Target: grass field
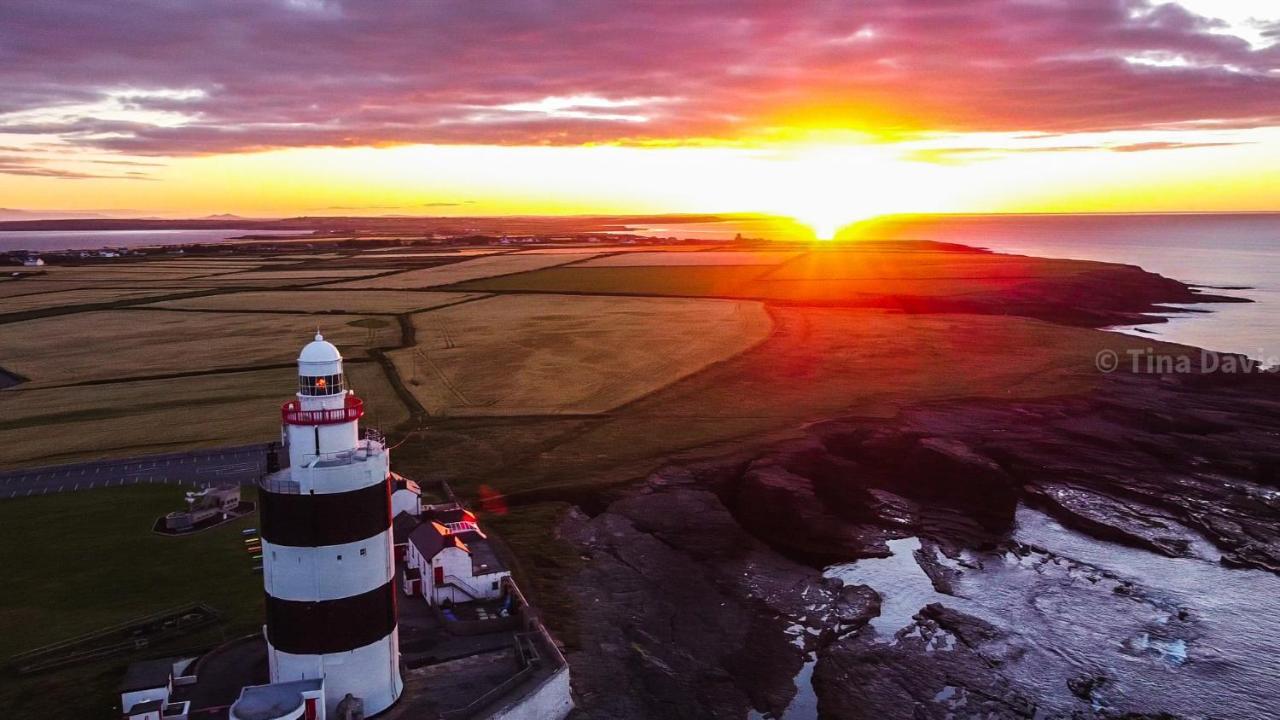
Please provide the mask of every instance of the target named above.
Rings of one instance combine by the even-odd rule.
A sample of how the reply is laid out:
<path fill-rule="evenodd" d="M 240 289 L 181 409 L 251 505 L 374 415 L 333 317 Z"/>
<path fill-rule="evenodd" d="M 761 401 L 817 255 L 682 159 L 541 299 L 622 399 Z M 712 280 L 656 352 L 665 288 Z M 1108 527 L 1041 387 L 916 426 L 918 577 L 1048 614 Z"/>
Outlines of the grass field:
<path fill-rule="evenodd" d="M 666 296 L 701 296 L 716 297 L 749 296 L 754 282 L 773 269 L 769 266 L 712 266 L 586 267 L 577 265 L 566 267 L 555 267 L 512 275 L 461 282 L 448 289 L 452 290 L 480 292 L 533 292 L 623 294 Z"/>
<path fill-rule="evenodd" d="M 375 278 L 325 285 L 329 288 L 411 289 L 443 286 L 475 279 L 528 271 L 589 258 L 597 253 L 587 253 L 540 255 L 519 253 L 477 256 L 460 262 L 421 269 Z"/>
<path fill-rule="evenodd" d="M 180 487 L 136 486 L 61 495 L 26 498 L 0 503 L 0 566 L 5 569 L 7 591 L 0 594 L 0 658 L 164 609 L 196 601 L 208 602 L 224 616 L 218 628 L 118 659 L 21 678 L 5 676 L 0 684 L 0 705 L 9 717 L 113 718 L 113 695 L 128 660 L 165 654 L 166 649 L 203 644 L 253 632 L 262 624 L 262 581 L 244 547 L 239 530 L 257 525 L 256 514 L 189 537 L 161 537 L 150 532 L 153 521 L 166 512 L 183 507 Z M 245 500 L 255 499 L 252 489 L 246 489 Z"/>
<path fill-rule="evenodd" d="M 709 300 L 548 296 L 500 296 L 414 316 L 418 348 L 390 352 L 398 371 L 423 406 L 433 415 L 527 415 L 604 412 L 672 383 L 712 363 L 740 353 L 766 337 L 771 326 L 767 315 L 758 303 Z"/>
<path fill-rule="evenodd" d="M 689 252 L 712 249 L 719 247 L 715 245 L 703 245 L 688 243 L 682 243 L 673 245 L 608 245 L 604 244 L 591 246 L 590 249 L 602 253 L 658 253 Z M 520 251 L 524 254 L 579 254 L 585 249 L 581 246 L 568 246 L 566 247 L 537 247 Z"/>
<path fill-rule="evenodd" d="M 88 280 L 97 281 L 111 281 L 115 280 L 133 282 L 155 280 L 184 280 L 217 273 L 220 270 L 208 268 L 196 268 L 148 267 L 144 262 L 107 266 L 46 267 L 45 271 L 50 279 L 66 281 Z"/>
<path fill-rule="evenodd" d="M 404 291 L 346 290 L 292 290 L 288 291 L 248 291 L 205 296 L 155 303 L 154 307 L 169 308 L 232 311 L 252 311 L 263 310 L 300 312 L 401 313 L 424 309 L 481 296 L 475 293 L 423 292 Z"/>
<path fill-rule="evenodd" d="M 0 298 L 0 313 L 14 313 L 58 307 L 108 302 L 117 300 L 141 298 L 170 294 L 175 291 L 169 290 L 134 290 L 101 288 L 60 291 L 14 297 Z"/>
<path fill-rule="evenodd" d="M 29 377 L 33 386 L 101 380 L 292 362 L 299 348 L 318 328 L 342 348 L 347 357 L 363 357 L 368 330 L 348 324 L 362 318 L 358 315 L 299 316 L 240 313 L 197 313 L 162 310 L 111 310 L 75 314 L 0 325 L 0 366 Z M 398 344 L 400 330 L 394 325 L 375 331 L 374 346 Z"/>
<path fill-rule="evenodd" d="M 219 281 L 258 280 L 287 280 L 299 282 L 318 281 L 329 279 L 361 277 L 376 274 L 381 270 L 373 269 L 356 269 L 337 267 L 316 267 L 318 268 L 293 270 L 283 269 L 279 270 L 273 269 L 235 273 L 219 276 Z"/>
<path fill-rule="evenodd" d="M 927 280 L 932 279 L 954 279 L 984 280 L 1004 278 L 1029 278 L 1060 277 L 1100 268 L 1100 263 L 1072 260 L 1053 260 L 981 253 L 962 253 L 924 250 L 911 252 L 895 251 L 871 251 L 861 252 L 833 250 L 810 252 L 787 263 L 765 277 L 769 280 L 832 280 L 847 279 L 891 281 L 901 279 Z"/>
<path fill-rule="evenodd" d="M 62 292 L 70 290 L 93 289 L 103 286 L 111 286 L 115 284 L 94 282 L 50 280 L 43 278 L 24 278 L 26 279 L 0 281 L 0 303 L 5 303 L 8 298 L 35 295 L 54 292 Z M 121 283 L 124 289 L 136 289 L 129 286 L 129 282 Z"/>
<path fill-rule="evenodd" d="M 20 386 L 0 393 L 0 467 L 56 464 L 106 457 L 119 457 L 267 441 L 279 436 L 279 407 L 296 389 L 296 370 L 280 369 L 72 387 L 42 389 Z M 350 384 L 366 402 L 366 425 L 392 429 L 408 418 L 408 412 L 376 363 L 348 363 L 345 368 Z"/>
<path fill-rule="evenodd" d="M 737 297 L 821 304 L 863 300 L 868 297 L 936 297 L 1004 293 L 1024 282 L 1073 276 L 1097 269 L 1100 264 L 1082 261 L 1036 260 L 969 253 L 922 252 L 918 253 L 847 252 L 829 251 L 798 255 L 781 265 L 753 265 L 688 264 L 680 261 L 705 255 L 730 256 L 733 252 L 673 254 L 666 265 L 626 265 L 629 256 L 612 256 L 578 264 L 459 283 L 449 289 L 483 292 L 544 292 L 656 295 L 691 297 Z M 617 258 L 620 266 L 595 265 Z"/>
<path fill-rule="evenodd" d="M 630 252 L 591 259 L 581 263 L 580 267 L 675 266 L 747 266 L 762 265 L 773 266 L 780 265 L 800 256 L 799 252 L 769 251 L 729 251 L 673 252 L 660 251 L 658 252 Z"/>
<path fill-rule="evenodd" d="M 1187 350 L 1136 337 L 1061 326 L 1030 319 L 981 315 L 912 315 L 873 309 L 781 307 L 769 309 L 775 324 L 771 337 L 747 351 L 600 417 L 521 422 L 496 419 L 482 426 L 473 419 L 432 419 L 429 431 L 400 451 L 401 473 L 427 473 L 456 479 L 461 490 L 471 492 L 481 483 L 529 499 L 590 496 L 592 489 L 636 477 L 684 452 L 715 453 L 777 433 L 784 433 L 814 419 L 849 414 L 886 418 L 913 403 L 972 398 L 1033 398 L 1078 393 L 1092 389 L 1101 377 L 1094 364 L 1097 350 L 1157 347 L 1174 354 Z"/>

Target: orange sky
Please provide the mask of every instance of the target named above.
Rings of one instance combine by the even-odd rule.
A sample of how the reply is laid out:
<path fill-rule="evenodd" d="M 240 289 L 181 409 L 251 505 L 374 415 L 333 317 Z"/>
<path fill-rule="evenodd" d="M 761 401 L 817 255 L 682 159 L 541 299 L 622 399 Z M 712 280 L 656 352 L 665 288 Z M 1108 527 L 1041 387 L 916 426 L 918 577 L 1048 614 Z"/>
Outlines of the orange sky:
<path fill-rule="evenodd" d="M 16 10 L 0 30 L 0 208 L 152 215 L 451 214 L 662 212 L 769 212 L 796 216 L 824 231 L 863 217 L 894 212 L 1278 210 L 1280 199 L 1280 12 L 1265 2 L 1065 0 L 1031 4 L 998 0 L 932 4 L 885 0 L 857 3 L 593 3 L 571 11 L 533 2 L 505 4 L 501 12 L 464 2 L 364 4 L 326 0 L 287 0 L 230 6 L 175 1 L 136 16 L 87 3 L 52 0 Z"/>

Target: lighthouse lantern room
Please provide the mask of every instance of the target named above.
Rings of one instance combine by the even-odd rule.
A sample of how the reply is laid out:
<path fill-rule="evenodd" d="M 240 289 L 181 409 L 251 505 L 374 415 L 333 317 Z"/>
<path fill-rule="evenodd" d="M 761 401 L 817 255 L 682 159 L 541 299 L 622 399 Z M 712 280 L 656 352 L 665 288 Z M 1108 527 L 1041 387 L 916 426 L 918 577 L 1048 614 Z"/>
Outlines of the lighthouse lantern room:
<path fill-rule="evenodd" d="M 282 406 L 282 439 L 287 448 L 289 467 L 265 477 L 261 489 L 262 552 L 267 611 L 265 628 L 271 684 L 318 680 L 323 684 L 324 708 L 330 716 L 359 706 L 367 717 L 387 709 L 401 695 L 390 506 L 389 452 L 376 432 L 360 437 L 359 424 L 364 405 L 347 386 L 338 349 L 318 334 L 300 352 L 297 395 Z"/>

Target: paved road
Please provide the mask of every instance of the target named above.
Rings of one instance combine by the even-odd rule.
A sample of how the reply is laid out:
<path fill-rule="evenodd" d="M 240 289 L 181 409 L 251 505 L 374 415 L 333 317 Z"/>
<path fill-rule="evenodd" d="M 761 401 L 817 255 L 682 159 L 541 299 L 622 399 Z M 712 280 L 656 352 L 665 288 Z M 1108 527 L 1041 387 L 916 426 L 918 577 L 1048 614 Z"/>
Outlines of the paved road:
<path fill-rule="evenodd" d="M 130 459 L 101 461 L 21 470 L 0 473 L 0 500 L 37 495 L 137 484 L 192 484 L 231 483 L 242 484 L 256 481 L 266 468 L 266 444 L 250 445 L 143 457 Z"/>

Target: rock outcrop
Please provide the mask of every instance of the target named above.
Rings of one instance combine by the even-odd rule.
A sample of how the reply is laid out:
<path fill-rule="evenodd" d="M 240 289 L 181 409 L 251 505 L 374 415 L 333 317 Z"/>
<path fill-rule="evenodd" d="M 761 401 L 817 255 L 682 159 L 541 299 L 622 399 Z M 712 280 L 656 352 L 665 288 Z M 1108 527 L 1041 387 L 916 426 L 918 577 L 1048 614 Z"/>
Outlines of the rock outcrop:
<path fill-rule="evenodd" d="M 868 642 L 859 629 L 879 613 L 879 598 L 872 589 L 823 578 L 820 568 L 832 562 L 885 556 L 885 540 L 916 535 L 923 543 L 916 560 L 939 593 L 950 594 L 964 555 L 974 550 L 1024 556 L 1033 551 L 1009 540 L 1018 505 L 1029 504 L 1082 533 L 1176 558 L 1205 538 L 1220 551 L 1222 564 L 1280 572 L 1280 377 L 1245 378 L 1114 376 L 1091 396 L 1024 402 L 968 401 L 914 408 L 889 421 L 854 418 L 811 425 L 806 437 L 719 462 L 665 469 L 591 518 L 577 511 L 562 524 L 563 538 L 581 550 L 585 566 L 565 591 L 575 598 L 579 641 L 571 661 L 584 715 L 602 718 L 743 718 L 751 709 L 777 718 L 797 695 L 796 674 L 816 656 L 812 682 L 823 718 L 942 718 L 960 710 L 1000 718 L 1035 717 L 1037 699 L 998 670 L 1021 656 L 1020 639 L 942 604 L 922 609 L 913 631 L 887 643 Z M 1086 672 L 1056 680 L 1060 696 L 1079 698 L 1084 717 L 1095 717 L 1088 702 L 1110 680 Z"/>

